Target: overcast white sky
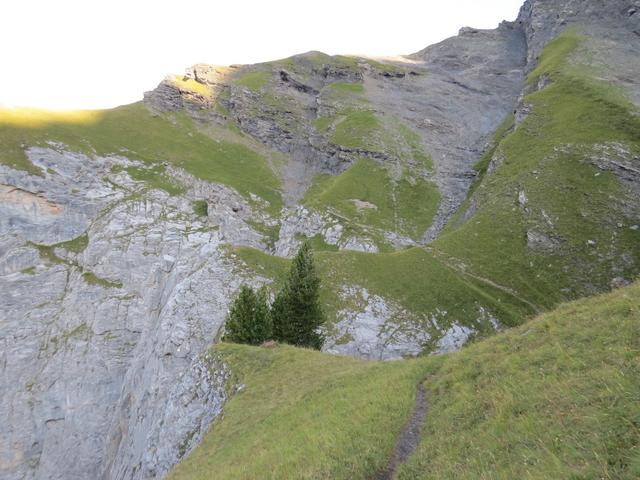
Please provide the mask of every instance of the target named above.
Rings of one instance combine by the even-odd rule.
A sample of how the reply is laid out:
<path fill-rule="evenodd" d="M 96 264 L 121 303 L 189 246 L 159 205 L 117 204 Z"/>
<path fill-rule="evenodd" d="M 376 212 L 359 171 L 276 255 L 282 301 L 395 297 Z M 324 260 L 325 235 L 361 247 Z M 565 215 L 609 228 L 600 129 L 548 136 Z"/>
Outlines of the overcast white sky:
<path fill-rule="evenodd" d="M 394 55 L 411 53 L 455 34 L 460 27 L 494 28 L 503 19 L 514 20 L 523 0 L 322 0 L 311 2 L 297 0 L 234 0 L 222 2 L 211 0 L 0 0 L 0 104 L 7 106 L 30 106 L 59 109 L 105 108 L 140 100 L 144 91 L 152 89 L 169 73 L 182 73 L 185 67 L 200 62 L 224 65 L 232 63 L 253 63 L 281 58 L 311 50 L 320 50 L 330 54 Z"/>

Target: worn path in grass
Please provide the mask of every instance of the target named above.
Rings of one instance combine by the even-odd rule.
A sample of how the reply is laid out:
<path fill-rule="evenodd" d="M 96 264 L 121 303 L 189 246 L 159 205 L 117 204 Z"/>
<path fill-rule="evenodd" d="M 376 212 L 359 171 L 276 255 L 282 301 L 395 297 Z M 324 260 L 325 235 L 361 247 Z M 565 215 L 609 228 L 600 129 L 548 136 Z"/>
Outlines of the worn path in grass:
<path fill-rule="evenodd" d="M 501 285 L 489 279 L 470 272 L 459 266 L 462 262 L 461 260 L 447 255 L 443 252 L 433 247 L 428 247 L 424 250 L 435 255 L 444 265 L 461 274 L 479 281 L 497 289 L 505 293 L 526 304 L 530 307 L 538 314 L 544 312 L 543 308 L 531 302 L 519 295 L 512 289 L 503 285 Z"/>
<path fill-rule="evenodd" d="M 375 476 L 373 480 L 392 480 L 397 470 L 408 458 L 417 446 L 420 440 L 420 428 L 426 416 L 428 408 L 425 389 L 422 381 L 417 386 L 417 391 L 414 409 L 411 416 L 399 436 L 393 453 L 386 467 Z"/>

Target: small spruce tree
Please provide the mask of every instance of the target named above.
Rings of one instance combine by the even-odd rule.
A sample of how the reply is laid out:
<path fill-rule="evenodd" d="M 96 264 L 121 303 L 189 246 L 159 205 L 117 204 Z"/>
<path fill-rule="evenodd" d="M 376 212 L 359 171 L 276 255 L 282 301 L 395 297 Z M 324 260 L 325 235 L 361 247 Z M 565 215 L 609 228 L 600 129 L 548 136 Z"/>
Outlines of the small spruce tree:
<path fill-rule="evenodd" d="M 251 288 L 246 285 L 242 285 L 239 293 L 231 306 L 225 325 L 225 334 L 222 340 L 238 343 L 243 343 L 253 345 L 259 345 L 272 338 L 272 328 L 271 317 L 267 301 L 267 295 L 264 289 L 259 290 L 257 293 Z"/>
<path fill-rule="evenodd" d="M 274 300 L 271 311 L 274 339 L 293 345 L 321 349 L 324 339 L 317 329 L 326 322 L 319 300 L 320 279 L 317 275 L 310 246 L 305 242 L 301 247 L 294 259 L 287 279 L 283 287 Z"/>

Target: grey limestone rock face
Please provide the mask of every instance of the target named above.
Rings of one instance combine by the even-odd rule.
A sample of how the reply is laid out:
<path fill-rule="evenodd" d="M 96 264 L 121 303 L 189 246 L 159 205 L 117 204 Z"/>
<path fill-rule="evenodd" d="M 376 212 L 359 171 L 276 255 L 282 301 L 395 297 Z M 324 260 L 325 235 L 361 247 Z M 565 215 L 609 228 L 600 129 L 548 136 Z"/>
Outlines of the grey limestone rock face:
<path fill-rule="evenodd" d="M 576 25 L 581 26 L 596 25 L 602 28 L 617 30 L 622 29 L 633 32 L 640 36 L 640 2 L 636 0 L 526 0 L 520 11 L 517 22 L 524 29 L 527 39 L 529 68 L 533 68 L 537 59 L 545 45 L 563 30 L 569 26 Z"/>
<path fill-rule="evenodd" d="M 47 244 L 52 244 L 70 240 L 85 232 L 90 221 L 105 204 L 122 196 L 122 192 L 114 190 L 109 184 L 96 179 L 96 175 L 106 175 L 116 160 L 108 159 L 95 161 L 83 154 L 71 153 L 62 153 L 54 149 L 31 148 L 28 154 L 32 163 L 47 172 L 45 178 L 0 166 L 0 235 L 16 233 L 33 242 Z"/>
<path fill-rule="evenodd" d="M 371 294 L 364 288 L 355 286 L 345 286 L 340 295 L 346 304 L 351 305 L 338 312 L 338 322 L 329 336 L 324 348 L 327 352 L 378 360 L 394 360 L 413 355 L 419 354 L 423 349 L 424 345 L 431 337 L 429 329 L 419 322 L 412 321 L 412 315 L 400 306 L 377 295 Z"/>
<path fill-rule="evenodd" d="M 224 239 L 242 238 L 244 244 L 261 247 L 261 237 L 242 221 L 243 212 L 252 215 L 249 205 L 225 187 L 198 185 L 193 189 L 211 199 L 211 218 L 195 217 L 188 197 L 172 197 L 161 191 L 149 190 L 123 173 L 112 173 L 110 166 L 129 162 L 121 158 L 90 158 L 56 149 L 30 149 L 29 156 L 34 163 L 46 167 L 43 177 L 31 176 L 3 167 L 0 179 L 11 202 L 3 202 L 0 242 L 0 394 L 0 470 L 6 479 L 134 479 L 161 476 L 197 443 L 224 403 L 227 369 L 218 359 L 207 357 L 206 351 L 223 326 L 229 300 L 244 278 L 226 253 Z M 61 244 L 85 234 L 86 245 Z M 231 219 L 234 207 L 239 213 Z"/>
<path fill-rule="evenodd" d="M 473 165 L 481 155 L 494 132 L 512 111 L 522 89 L 526 65 L 527 43 L 524 31 L 518 24 L 503 22 L 498 29 L 492 30 L 462 29 L 460 34 L 409 56 L 413 60 L 423 65 L 427 74 L 413 81 L 420 83 L 417 89 L 427 91 L 428 95 L 411 98 L 408 94 L 401 105 L 412 123 L 418 127 L 424 136 L 435 163 L 435 178 L 442 196 L 442 200 L 436 218 L 424 237 L 427 242 L 435 239 L 451 216 L 464 200 L 475 176 Z"/>
<path fill-rule="evenodd" d="M 321 237 L 326 244 L 334 246 L 342 250 L 369 252 L 375 253 L 379 250 L 374 243 L 365 238 L 359 238 L 351 234 L 346 235 L 344 226 L 338 219 L 331 215 L 309 210 L 302 205 L 294 209 L 287 209 L 283 212 L 278 240 L 275 244 L 274 253 L 279 256 L 292 257 L 301 245 L 304 238 L 309 238 L 317 236 Z M 388 239 L 393 243 L 404 245 L 411 241 L 401 237 L 392 237 Z"/>
<path fill-rule="evenodd" d="M 301 205 L 300 207 L 283 212 L 283 217 L 280 228 L 279 238 L 275 245 L 275 254 L 280 256 L 289 257 L 294 255 L 303 241 L 298 236 L 303 235 L 307 237 L 312 237 L 319 234 L 328 244 L 338 246 L 342 236 L 343 226 L 335 220 L 316 212 L 311 212 Z"/>
<path fill-rule="evenodd" d="M 473 326 L 460 325 L 456 318 L 452 318 L 447 310 L 438 308 L 431 312 L 412 312 L 393 301 L 371 293 L 364 288 L 356 285 L 344 285 L 340 293 L 344 306 L 337 314 L 338 322 L 325 332 L 327 339 L 323 349 L 327 352 L 376 360 L 394 360 L 417 355 L 424 351 L 427 345 L 431 346 L 434 354 L 458 351 L 478 330 Z M 501 329 L 500 323 L 484 307 L 478 305 L 477 326 L 485 323 L 495 330 Z"/>
<path fill-rule="evenodd" d="M 131 379 L 127 396 L 121 399 L 107 437 L 105 462 L 101 468 L 101 478 L 162 478 L 172 467 L 201 441 L 210 424 L 221 412 L 227 397 L 227 384 L 230 372 L 220 359 L 206 353 L 175 370 L 167 370 L 155 374 L 173 378 L 173 384 L 163 391 L 143 397 L 136 393 L 147 390 L 138 383 L 141 379 Z M 150 386 L 161 379 L 156 376 L 150 376 Z M 145 365 L 145 370 L 150 367 L 154 371 L 162 366 Z"/>

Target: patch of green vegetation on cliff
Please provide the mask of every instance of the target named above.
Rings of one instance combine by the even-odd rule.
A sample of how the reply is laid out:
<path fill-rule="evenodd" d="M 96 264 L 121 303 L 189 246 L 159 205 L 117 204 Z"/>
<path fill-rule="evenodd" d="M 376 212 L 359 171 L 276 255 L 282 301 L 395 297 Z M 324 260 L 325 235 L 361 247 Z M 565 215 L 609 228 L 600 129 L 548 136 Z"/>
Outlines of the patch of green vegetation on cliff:
<path fill-rule="evenodd" d="M 416 239 L 422 236 L 431 223 L 438 207 L 440 196 L 434 184 L 421 178 L 414 178 L 406 171 L 399 181 L 392 179 L 387 169 L 373 160 L 362 158 L 339 176 L 322 176 L 317 179 L 305 196 L 304 203 L 311 208 L 335 213 L 340 217 L 348 220 L 349 224 L 357 224 L 406 235 Z"/>
<path fill-rule="evenodd" d="M 333 117 L 319 117 L 314 120 L 314 125 L 316 129 L 317 130 L 322 133 L 325 133 L 329 128 L 335 121 L 336 119 Z"/>
<path fill-rule="evenodd" d="M 401 123 L 398 123 L 398 129 L 410 151 L 412 159 L 416 166 L 423 167 L 429 170 L 433 170 L 433 162 L 431 156 L 424 151 L 421 138 L 417 133 L 407 126 Z"/>
<path fill-rule="evenodd" d="M 437 212 L 441 197 L 439 191 L 434 183 L 419 177 L 414 177 L 406 170 L 401 179 L 395 182 L 392 193 L 393 202 L 395 205 L 397 222 L 399 226 L 398 231 L 406 234 L 410 237 L 416 240 L 420 240 L 432 222 Z"/>
<path fill-rule="evenodd" d="M 114 282 L 97 276 L 97 275 L 90 271 L 84 271 L 82 274 L 82 278 L 90 285 L 95 285 L 100 286 L 106 288 L 122 288 L 123 284 L 119 281 Z"/>
<path fill-rule="evenodd" d="M 250 247 L 230 247 L 231 254 L 239 257 L 241 261 L 257 274 L 266 278 L 273 279 L 278 284 L 285 278 L 290 266 L 290 261 L 289 259 L 268 254 L 260 250 Z"/>
<path fill-rule="evenodd" d="M 26 160 L 23 145 L 30 146 L 36 145 L 47 146 L 47 141 L 61 142 L 73 150 L 92 155 L 122 155 L 154 165 L 163 162 L 168 162 L 184 169 L 198 178 L 228 185 L 248 198 L 250 191 L 270 202 L 272 212 L 278 212 L 281 206 L 280 183 L 262 156 L 241 144 L 213 140 L 199 131 L 195 124 L 185 114 L 161 115 L 151 113 L 141 102 L 108 110 L 87 112 L 59 113 L 28 111 L 0 110 L 0 142 L 3 146 L 3 163 L 19 167 L 31 163 Z M 149 179 L 152 183 L 161 184 L 163 189 L 171 190 L 172 186 L 165 182 L 161 172 Z"/>
<path fill-rule="evenodd" d="M 616 149 L 628 150 L 627 159 L 640 154 L 640 119 L 634 112 L 634 107 L 621 97 L 618 90 L 591 78 L 585 68 L 576 63 L 580 57 L 569 63 L 568 57 L 578 44 L 575 32 L 568 32 L 549 44 L 544 51 L 539 68 L 532 73 L 532 80 L 545 77 L 548 83 L 543 89 L 527 95 L 523 101 L 531 106 L 529 114 L 514 131 L 507 130 L 492 153 L 501 160 L 492 174 L 486 174 L 473 193 L 474 213 L 464 224 L 457 223 L 435 242 L 434 246 L 469 266 L 472 272 L 513 288 L 518 294 L 539 305 L 549 308 L 561 301 L 607 289 L 613 277 L 634 278 L 640 261 L 640 233 L 629 228 L 640 215 L 640 203 L 634 194 L 626 190 L 614 174 Z M 599 161 L 606 169 L 595 166 Z"/>
<path fill-rule="evenodd" d="M 279 224 L 271 225 L 258 221 L 251 220 L 247 220 L 247 223 L 253 227 L 256 231 L 260 233 L 264 236 L 264 240 L 269 247 L 273 248 L 279 237 L 280 226 Z"/>
<path fill-rule="evenodd" d="M 212 92 L 210 87 L 193 79 L 188 77 L 180 76 L 177 75 L 172 78 L 173 83 L 179 90 L 197 94 L 204 97 L 210 97 Z"/>
<path fill-rule="evenodd" d="M 329 138 L 330 143 L 342 146 L 349 149 L 356 149 L 370 151 L 381 151 L 380 138 L 379 138 L 381 126 L 380 122 L 372 111 L 366 110 L 351 110 L 341 119 L 334 123 L 334 129 Z"/>
<path fill-rule="evenodd" d="M 82 337 L 82 336 L 86 337 L 91 331 L 87 324 L 83 323 L 70 330 L 65 332 L 61 334 L 61 340 L 66 343 L 70 340 L 75 337 Z"/>
<path fill-rule="evenodd" d="M 54 253 L 54 246 L 45 245 L 37 244 L 32 242 L 28 242 L 28 245 L 37 249 L 40 257 L 43 260 L 47 263 L 55 265 L 64 264 L 68 264 L 68 261 L 60 257 Z"/>
<path fill-rule="evenodd" d="M 365 94 L 363 83 L 335 82 L 328 85 L 320 91 L 320 96 L 319 101 L 322 106 L 327 108 L 322 109 L 321 113 L 327 115 L 337 123 L 342 121 L 350 115 L 359 112 L 367 112 L 375 115 L 372 109 L 371 104 Z"/>
<path fill-rule="evenodd" d="M 513 330 L 470 346 L 455 354 L 440 358 L 428 365 L 425 385 L 429 410 L 421 434 L 421 444 L 398 475 L 399 480 L 430 478 L 476 479 L 481 478 L 526 478 L 537 479 L 600 478 L 630 480 L 640 478 L 640 342 L 640 285 L 636 284 L 609 294 L 564 305 Z"/>
<path fill-rule="evenodd" d="M 193 211 L 197 216 L 206 217 L 208 216 L 208 202 L 205 200 L 194 200 L 196 201 L 192 201 L 192 205 Z"/>
<path fill-rule="evenodd" d="M 356 68 L 358 67 L 359 59 L 358 57 L 341 55 L 336 55 L 331 57 L 332 62 L 336 63 L 338 65 L 345 67 Z"/>
<path fill-rule="evenodd" d="M 88 245 L 89 240 L 87 232 L 71 240 L 65 242 L 61 242 L 51 246 L 51 248 L 62 248 L 68 251 L 76 253 L 80 253 L 84 251 Z"/>
<path fill-rule="evenodd" d="M 267 115 L 283 130 L 287 132 L 297 132 L 302 133 L 304 130 L 304 126 L 299 119 L 304 118 L 305 113 L 301 103 L 293 95 L 276 93 L 272 90 L 268 90 L 261 94 L 259 102 L 253 110 L 253 115 L 259 117 Z"/>
<path fill-rule="evenodd" d="M 424 382 L 428 410 L 420 432 L 420 444 L 397 474 L 400 480 L 431 478 L 534 478 L 605 478 L 631 480 L 640 476 L 640 431 L 637 405 L 640 400 L 640 284 L 602 296 L 569 304 L 520 326 L 469 346 L 456 353 L 395 362 L 364 361 L 284 346 L 269 348 L 222 344 L 213 348 L 231 369 L 234 382 L 244 386 L 226 402 L 223 416 L 216 420 L 200 445 L 168 474 L 169 480 L 303 478 L 361 479 L 375 478 L 391 458 L 397 438 L 414 406 L 417 382 Z"/>
<path fill-rule="evenodd" d="M 570 68 L 576 68 L 569 63 L 571 56 L 582 43 L 582 38 L 576 28 L 571 28 L 566 30 L 547 45 L 539 59 L 537 66 L 529 75 L 526 82 L 530 85 L 538 81 L 542 76 L 550 76 L 556 78 L 565 73 Z"/>
<path fill-rule="evenodd" d="M 487 173 L 492 159 L 497 152 L 501 141 L 505 139 L 508 134 L 512 132 L 515 127 L 515 115 L 511 112 L 498 128 L 494 134 L 489 147 L 481 157 L 474 165 L 474 169 L 477 173 L 478 177 L 471 189 L 469 196 L 471 196 L 477 186 Z"/>
<path fill-rule="evenodd" d="M 260 91 L 268 82 L 272 75 L 272 71 L 254 71 L 245 73 L 235 80 L 234 83 L 239 86 L 244 87 L 256 92 Z"/>
<path fill-rule="evenodd" d="M 112 281 L 99 277 L 94 273 L 88 270 L 84 270 L 84 268 L 74 260 L 60 257 L 55 252 L 55 248 L 61 248 L 73 253 L 82 253 L 88 244 L 88 237 L 86 233 L 69 241 L 51 245 L 42 245 L 29 242 L 29 245 L 37 249 L 42 260 L 53 265 L 65 265 L 72 268 L 78 269 L 81 273 L 83 279 L 90 285 L 98 285 L 107 288 L 122 288 L 123 284 L 119 281 Z M 35 268 L 30 266 L 31 271 L 23 273 L 35 273 Z"/>
<path fill-rule="evenodd" d="M 364 86 L 359 83 L 354 83 L 336 82 L 329 85 L 329 88 L 340 92 L 349 93 L 364 93 Z"/>
<path fill-rule="evenodd" d="M 168 480 L 223 479 L 265 479 L 370 478 L 385 465 L 396 438 L 412 408 L 416 383 L 421 379 L 417 361 L 380 363 L 328 355 L 313 351 L 285 346 L 266 348 L 227 344 L 221 344 L 213 348 L 231 369 L 235 382 L 245 385 L 241 391 L 234 394 L 224 407 L 224 418 L 215 422 L 201 444 L 169 474 Z"/>
<path fill-rule="evenodd" d="M 336 55 L 332 56 L 318 51 L 312 51 L 304 54 L 295 56 L 290 58 L 297 64 L 310 64 L 312 67 L 317 68 L 323 66 L 336 69 L 351 70 L 355 73 L 358 69 L 358 62 L 356 58 L 342 55 Z"/>
<path fill-rule="evenodd" d="M 319 234 L 309 237 L 305 237 L 304 235 L 296 234 L 296 239 L 303 241 L 307 241 L 310 245 L 314 251 L 337 251 L 339 250 L 338 246 L 327 243 L 323 235 Z"/>
<path fill-rule="evenodd" d="M 348 149 L 361 150 L 365 152 L 384 153 L 393 160 L 400 160 L 413 166 L 432 170 L 433 166 L 430 156 L 425 152 L 419 135 L 397 118 L 388 118 L 384 123 L 372 110 L 368 110 L 366 103 L 355 101 L 352 105 L 343 107 L 340 114 L 330 117 L 321 117 L 315 120 L 316 129 L 323 133 L 332 128 L 328 138 L 329 142 Z M 354 97 L 349 97 L 352 101 Z"/>
<path fill-rule="evenodd" d="M 376 73 L 395 75 L 403 75 L 407 73 L 407 69 L 391 64 L 384 63 L 374 60 L 365 58 L 361 60 L 372 68 L 378 72 Z"/>

